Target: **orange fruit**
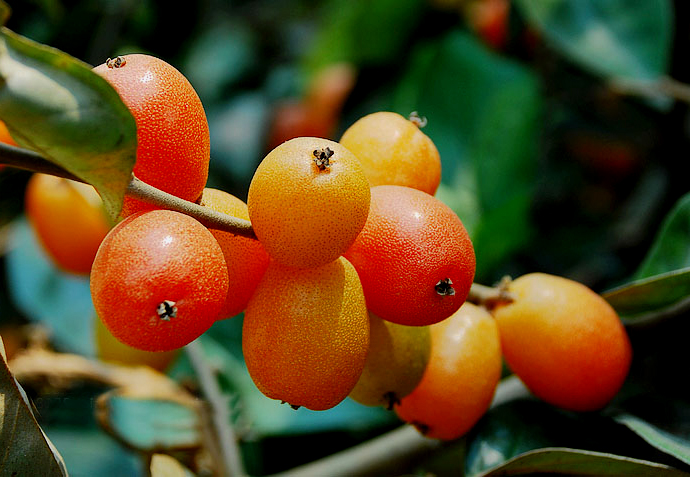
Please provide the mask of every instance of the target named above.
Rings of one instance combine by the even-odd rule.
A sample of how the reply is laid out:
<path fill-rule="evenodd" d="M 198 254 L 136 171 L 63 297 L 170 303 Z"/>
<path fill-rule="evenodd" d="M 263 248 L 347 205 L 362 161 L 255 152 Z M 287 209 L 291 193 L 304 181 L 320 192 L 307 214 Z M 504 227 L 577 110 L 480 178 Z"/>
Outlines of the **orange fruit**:
<path fill-rule="evenodd" d="M 466 302 L 454 315 L 442 322 L 430 326 L 431 340 L 431 354 L 421 381 L 416 388 L 395 407 L 396 414 L 403 420 L 416 426 L 419 431 L 428 437 L 445 440 L 457 439 L 470 430 L 489 408 L 501 374 L 502 363 L 500 341 L 497 325 L 486 310 Z"/>
<path fill-rule="evenodd" d="M 516 298 L 512 303 L 498 307 L 493 312 L 500 331 L 504 357 L 509 366 L 536 396 L 553 405 L 575 411 L 590 411 L 602 408 L 614 397 L 623 384 L 631 365 L 632 351 L 628 336 L 617 314 L 605 300 L 583 284 L 561 277 L 540 273 L 533 273 L 522 276 L 511 282 L 508 289 Z"/>
<path fill-rule="evenodd" d="M 103 241 L 96 255 L 90 277 L 91 293 L 96 312 L 110 332 L 121 342 L 138 349 L 148 351 L 169 351 L 184 346 L 204 333 L 216 320 L 226 300 L 228 291 L 228 276 L 222 250 L 212 234 L 200 223 L 187 215 L 167 210 L 155 210 L 131 215 L 111 230 Z"/>
<path fill-rule="evenodd" d="M 17 146 L 17 144 L 14 140 L 10 134 L 8 129 L 6 125 L 3 121 L 0 120 L 0 142 L 8 144 L 13 146 Z"/>
<path fill-rule="evenodd" d="M 325 410 L 333 407 L 346 398 L 357 382 L 363 370 L 369 345 L 369 322 L 363 292 L 354 267 L 342 257 L 321 267 L 306 269 L 292 269 L 272 260 L 245 312 L 242 341 L 244 358 L 250 375 L 259 390 L 269 398 L 284 401 L 295 407 L 302 406 L 314 410 Z"/>
<path fill-rule="evenodd" d="M 221 318 L 233 317 L 245 309 L 250 298 L 269 264 L 269 256 L 259 241 L 237 235 L 224 231 L 209 229 L 220 245 L 224 255 L 229 277 L 229 283 L 227 300 L 219 316 Z M 228 193 L 217 189 L 206 188 L 201 197 L 200 204 L 213 210 L 239 218 L 249 220 L 248 208 L 244 202 Z"/>
<path fill-rule="evenodd" d="M 441 175 L 441 164 L 439 152 L 430 138 L 422 132 L 417 124 L 396 113 L 383 111 L 370 114 L 359 119 L 344 132 L 339 142 L 355 154 L 362 164 L 371 186 L 384 185 L 399 185 L 418 189 L 433 195 L 439 186 Z"/>
<path fill-rule="evenodd" d="M 372 187 L 370 211 L 366 224 L 353 244 L 344 255 L 356 268 L 361 280 L 369 309 L 381 318 L 400 324 L 420 326 L 432 324 L 451 316 L 464 302 L 469 292 L 475 274 L 475 256 L 471 241 L 460 219 L 450 208 L 434 197 L 424 192 L 407 187 L 390 185 Z"/>
<path fill-rule="evenodd" d="M 62 178 L 44 174 L 34 173 L 29 180 L 25 192 L 25 210 L 30 223 L 42 247 L 55 265 L 61 270 L 72 273 L 85 275 L 89 273 L 99 245 L 110 229 L 110 224 L 103 208 L 101 198 L 92 186 Z"/>
<path fill-rule="evenodd" d="M 355 387 L 348 396 L 355 401 L 368 406 L 385 406 L 389 409 L 403 397 L 407 395 L 414 389 L 421 379 L 430 355 L 430 327 L 415 327 L 396 324 L 382 319 L 369 312 L 370 324 L 370 347 L 363 372 Z"/>
<path fill-rule="evenodd" d="M 127 345 L 123 343 L 113 336 L 98 317 L 94 316 L 95 320 L 94 329 L 95 336 L 96 356 L 103 361 L 133 366 L 148 366 L 159 371 L 164 372 L 170 365 L 180 355 L 180 350 L 176 350 L 160 352 L 152 352 L 140 350 Z"/>
<path fill-rule="evenodd" d="M 338 258 L 353 242 L 365 223 L 369 209 L 370 192 L 368 183 L 357 158 L 340 144 L 326 139 L 305 137 L 299 137 L 288 141 L 273 149 L 260 163 L 252 179 L 248 193 L 248 202 L 249 215 L 256 235 L 272 258 L 285 265 L 298 268 L 309 268 L 321 266 Z"/>
<path fill-rule="evenodd" d="M 117 92 L 134 117 L 137 125 L 137 144 L 136 161 L 133 172 L 142 181 L 188 201 L 197 201 L 206 185 L 210 154 L 209 126 L 201 101 L 189 81 L 174 67 L 162 60 L 152 56 L 140 54 L 132 54 L 118 57 L 94 68 L 95 72 L 107 80 Z M 125 217 L 137 211 L 150 210 L 155 206 L 126 196 L 121 215 Z"/>

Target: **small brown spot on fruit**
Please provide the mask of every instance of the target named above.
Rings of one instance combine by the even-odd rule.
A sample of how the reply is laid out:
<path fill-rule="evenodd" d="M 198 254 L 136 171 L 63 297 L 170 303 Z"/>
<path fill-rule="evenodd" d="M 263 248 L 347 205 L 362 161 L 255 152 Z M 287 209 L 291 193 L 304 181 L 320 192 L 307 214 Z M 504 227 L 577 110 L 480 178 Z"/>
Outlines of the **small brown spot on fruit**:
<path fill-rule="evenodd" d="M 160 319 L 164 321 L 170 321 L 170 319 L 177 316 L 177 307 L 175 306 L 175 302 L 169 300 L 165 300 L 158 305 L 156 309 L 157 314 Z"/>
<path fill-rule="evenodd" d="M 122 67 L 126 64 L 126 60 L 123 56 L 118 56 L 114 58 L 108 58 L 105 63 L 108 68 L 118 68 Z"/>
<path fill-rule="evenodd" d="M 455 295 L 455 291 L 452 285 L 453 283 L 450 278 L 445 278 L 438 281 L 435 286 L 436 293 L 441 296 L 451 296 Z"/>
<path fill-rule="evenodd" d="M 334 151 L 328 147 L 324 147 L 326 148 L 318 149 L 313 151 L 314 158 L 314 162 L 320 171 L 324 171 L 330 167 L 330 158 L 334 155 Z"/>

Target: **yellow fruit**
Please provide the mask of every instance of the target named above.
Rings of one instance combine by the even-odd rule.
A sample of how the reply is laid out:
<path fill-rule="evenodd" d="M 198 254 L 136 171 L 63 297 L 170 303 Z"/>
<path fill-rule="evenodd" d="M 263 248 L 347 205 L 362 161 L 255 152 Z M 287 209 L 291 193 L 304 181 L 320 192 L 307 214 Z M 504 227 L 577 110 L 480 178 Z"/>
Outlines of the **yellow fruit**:
<path fill-rule="evenodd" d="M 561 277 L 540 273 L 532 273 L 518 278 L 509 284 L 509 291 L 516 297 L 514 302 L 497 308 L 493 313 L 499 328 L 504 356 L 509 366 L 536 396 L 551 404 L 570 410 L 589 411 L 600 409 L 610 401 L 622 386 L 630 367 L 632 352 L 627 334 L 615 311 L 604 299 L 583 284 Z"/>
<path fill-rule="evenodd" d="M 385 406 L 390 409 L 413 390 L 421 379 L 430 355 L 431 340 L 428 326 L 405 326 L 383 320 L 370 312 L 370 348 L 362 375 L 349 396 L 359 403 L 370 406 Z"/>
<path fill-rule="evenodd" d="M 309 268 L 321 266 L 336 259 L 352 244 L 364 225 L 369 211 L 370 189 L 360 163 L 354 155 L 338 143 L 321 138 L 299 137 L 286 142 L 275 148 L 264 158 L 254 174 L 248 193 L 248 202 L 249 215 L 256 235 L 272 258 L 285 265 L 298 268 Z"/>
<path fill-rule="evenodd" d="M 370 114 L 361 118 L 350 126 L 341 137 L 340 143 L 354 153 L 361 163 L 371 186 L 384 185 L 401 185 L 421 190 L 434 196 L 440 182 L 441 174 L 441 164 L 439 152 L 429 137 L 421 131 L 417 124 L 396 113 L 383 111 Z"/>
<path fill-rule="evenodd" d="M 394 408 L 401 419 L 416 426 L 425 436 L 445 440 L 456 439 L 470 430 L 489 408 L 501 374 L 502 365 L 500 339 L 496 323 L 485 309 L 466 302 L 456 313 L 444 321 L 431 325 L 431 355 L 422 379 L 418 386 Z"/>
<path fill-rule="evenodd" d="M 269 398 L 286 402 L 295 407 L 302 406 L 314 410 L 326 410 L 343 401 L 354 387 L 362 372 L 369 347 L 369 322 L 363 292 L 355 268 L 342 257 L 321 267 L 309 269 L 293 269 L 272 261 L 252 297 L 245 312 L 243 327 L 243 353 L 249 373 L 259 390 Z"/>

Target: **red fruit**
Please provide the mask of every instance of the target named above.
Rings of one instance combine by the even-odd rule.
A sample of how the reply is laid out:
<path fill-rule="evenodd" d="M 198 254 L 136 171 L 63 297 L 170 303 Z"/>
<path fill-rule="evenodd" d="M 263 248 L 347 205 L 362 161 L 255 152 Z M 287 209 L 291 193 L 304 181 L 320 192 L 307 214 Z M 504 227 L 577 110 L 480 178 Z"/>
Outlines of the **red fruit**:
<path fill-rule="evenodd" d="M 131 215 L 111 230 L 102 243 L 96 255 L 91 272 L 91 293 L 96 312 L 111 333 L 125 344 L 146 351 L 168 351 L 184 346 L 204 333 L 218 317 L 228 293 L 228 275 L 221 248 L 211 233 L 200 223 L 187 215 L 167 210 L 156 210 Z"/>
<path fill-rule="evenodd" d="M 434 197 L 424 192 L 403 186 L 384 185 L 372 187 L 369 216 L 363 229 L 353 244 L 344 255 L 355 267 L 360 277 L 369 309 L 381 318 L 400 324 L 421 326 L 436 323 L 452 315 L 465 302 L 475 274 L 475 256 L 471 241 L 460 219 L 450 208 Z"/>
<path fill-rule="evenodd" d="M 138 145 L 134 173 L 142 181 L 188 201 L 197 201 L 206 185 L 210 153 L 209 130 L 205 113 L 199 97 L 187 79 L 174 67 L 162 60 L 148 55 L 134 54 L 121 56 L 95 67 L 94 71 L 106 79 L 118 93 L 136 120 Z M 126 196 L 122 212 L 123 218 L 137 211 L 154 209 L 152 205 Z"/>

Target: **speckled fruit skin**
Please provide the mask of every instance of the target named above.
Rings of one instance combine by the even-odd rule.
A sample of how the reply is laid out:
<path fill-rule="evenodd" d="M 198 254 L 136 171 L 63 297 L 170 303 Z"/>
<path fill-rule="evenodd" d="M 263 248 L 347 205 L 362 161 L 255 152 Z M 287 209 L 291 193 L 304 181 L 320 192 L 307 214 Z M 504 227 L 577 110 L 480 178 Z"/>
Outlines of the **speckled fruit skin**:
<path fill-rule="evenodd" d="M 134 174 L 144 182 L 188 201 L 197 201 L 206 185 L 210 155 L 209 127 L 201 101 L 189 81 L 175 68 L 161 59 L 141 54 L 122 55 L 124 66 L 110 67 L 105 63 L 95 67 L 93 71 L 105 78 L 116 90 L 136 121 L 138 142 Z M 126 196 L 121 214 L 123 218 L 137 211 L 150 210 L 155 206 Z"/>
<path fill-rule="evenodd" d="M 384 406 L 391 409 L 393 404 L 411 392 L 421 380 L 430 355 L 431 342 L 430 335 L 430 327 L 415 327 L 396 324 L 382 319 L 369 312 L 370 324 L 370 347 L 363 372 L 355 387 L 348 396 L 359 403 L 369 406 Z"/>
<path fill-rule="evenodd" d="M 62 178 L 36 173 L 29 179 L 25 192 L 25 210 L 30 223 L 43 248 L 56 266 L 63 271 L 79 275 L 88 275 L 91 269 L 92 263 L 101 242 L 111 228 L 98 194 L 92 186 Z"/>
<path fill-rule="evenodd" d="M 431 139 L 413 122 L 394 112 L 381 111 L 364 116 L 351 125 L 343 134 L 339 142 L 355 154 L 362 164 L 371 186 L 384 185 L 400 185 L 414 188 L 434 195 L 439 185 L 441 176 L 441 162 L 439 152 Z"/>
<path fill-rule="evenodd" d="M 233 317 L 244 310 L 268 266 L 270 258 L 260 242 L 256 240 L 240 236 L 224 231 L 209 229 L 222 248 L 229 276 L 229 285 L 227 299 L 218 319 Z M 248 208 L 244 202 L 228 193 L 217 189 L 206 188 L 203 193 L 200 204 L 213 210 L 227 214 L 234 217 L 249 220 Z"/>
<path fill-rule="evenodd" d="M 451 316 L 464 302 L 469 292 L 474 276 L 476 264 L 472 243 L 460 219 L 449 207 L 427 193 L 407 187 L 390 185 L 372 187 L 370 211 L 366 224 L 353 244 L 344 255 L 357 269 L 363 286 L 369 309 L 381 318 L 404 325 L 421 326 L 433 324 Z M 454 295 L 440 295 L 436 289 L 436 283 L 449 278 L 455 291 Z"/>
<path fill-rule="evenodd" d="M 245 312 L 242 338 L 243 352 L 248 371 L 258 389 L 269 398 L 314 410 L 325 410 L 333 407 L 345 399 L 354 387 L 362 372 L 370 342 L 369 323 L 364 297 L 356 270 L 342 257 L 321 267 L 309 269 L 292 269 L 272 260 Z"/>
<path fill-rule="evenodd" d="M 632 357 L 632 351 L 628 336 L 615 311 L 603 298 L 581 283 L 562 277 L 540 273 L 531 273 L 520 277 L 510 283 L 508 290 L 516 297 L 512 303 L 496 308 L 493 313 L 500 330 L 504 357 L 510 367 L 536 396 L 558 407 L 576 411 L 593 411 L 604 407 L 619 391 L 628 373 Z"/>
<path fill-rule="evenodd" d="M 418 386 L 395 407 L 396 414 L 403 420 L 414 425 L 427 437 L 445 440 L 456 439 L 467 433 L 489 408 L 501 375 L 502 366 L 500 340 L 497 325 L 486 310 L 470 303 L 465 303 L 455 314 L 446 320 L 431 326 L 431 355 L 422 379 Z"/>
<path fill-rule="evenodd" d="M 260 163 L 250 184 L 247 202 L 251 221 L 256 235 L 272 258 L 285 265 L 297 268 L 311 268 L 321 266 L 338 258 L 352 243 L 364 225 L 369 210 L 370 188 L 360 164 L 354 155 L 338 143 L 322 138 L 299 137 L 288 141 L 273 149 Z M 321 151 L 327 148 L 334 152 L 326 169 L 320 170 L 315 161 L 314 151 Z"/>
<path fill-rule="evenodd" d="M 181 213 L 165 210 L 155 210 L 131 215 L 111 230 L 102 243 L 96 255 L 90 277 L 91 293 L 96 312 L 111 333 L 124 344 L 146 351 L 167 351 L 182 347 L 197 338 L 213 324 L 222 308 L 228 292 L 228 277 L 222 250 L 212 234 L 196 220 Z M 173 302 L 177 309 L 176 316 L 163 320 L 157 312 L 159 305 L 166 301 Z"/>

